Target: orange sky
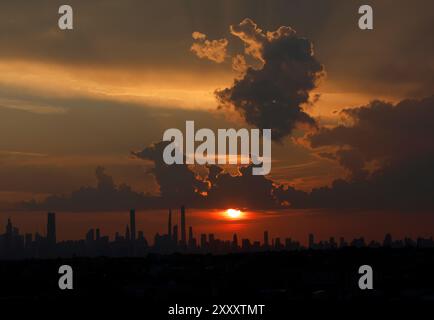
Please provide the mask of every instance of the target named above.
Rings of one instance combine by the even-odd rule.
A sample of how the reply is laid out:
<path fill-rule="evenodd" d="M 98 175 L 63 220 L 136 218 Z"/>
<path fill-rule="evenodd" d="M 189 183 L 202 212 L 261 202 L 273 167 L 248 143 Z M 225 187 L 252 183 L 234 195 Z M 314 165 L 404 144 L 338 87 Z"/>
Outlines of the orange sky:
<path fill-rule="evenodd" d="M 232 239 L 233 234 L 237 233 L 240 242 L 242 238 L 263 241 L 263 231 L 268 230 L 271 238 L 279 237 L 284 241 L 288 236 L 306 246 L 309 233 L 315 233 L 316 241 L 326 240 L 333 236 L 337 242 L 341 236 L 347 240 L 363 236 L 366 241 L 374 240 L 383 241 L 385 233 L 391 233 L 396 239 L 424 237 L 430 237 L 434 228 L 434 220 L 430 219 L 431 213 L 390 212 L 364 211 L 332 212 L 328 210 L 307 210 L 255 211 L 244 212 L 242 220 L 228 219 L 223 210 L 195 210 L 189 209 L 187 213 L 187 227 L 192 225 L 195 237 L 199 239 L 201 233 L 214 233 L 216 237 L 226 240 Z M 58 240 L 77 239 L 83 239 L 86 232 L 92 228 L 100 228 L 102 235 L 108 235 L 112 240 L 116 231 L 123 235 L 129 220 L 128 211 L 99 213 L 85 212 L 73 212 L 57 213 L 56 219 L 57 225 Z M 13 224 L 22 232 L 46 234 L 46 212 L 16 212 L 10 214 L 0 213 L 0 229 L 4 229 L 8 217 L 11 217 Z M 163 235 L 167 230 L 167 210 L 143 210 L 136 213 L 137 230 L 143 230 L 147 239 L 151 244 L 156 231 Z M 176 224 L 179 217 L 174 210 L 173 223 Z"/>
<path fill-rule="evenodd" d="M 375 98 L 393 101 L 432 91 L 426 84 L 430 73 L 415 62 L 422 61 L 431 48 L 422 41 L 411 40 L 424 35 L 420 30 L 430 22 L 430 2 L 406 2 L 400 7 L 387 0 L 376 6 L 376 13 L 382 18 L 377 20 L 375 33 L 361 33 L 353 22 L 358 2 L 326 1 L 320 4 L 315 1 L 278 3 L 251 1 L 207 3 L 199 1 L 166 5 L 164 1 L 134 2 L 129 5 L 112 0 L 105 1 L 103 13 L 98 3 L 83 2 L 74 4 L 76 28 L 69 33 L 58 30 L 56 24 L 56 3 L 48 0 L 24 4 L 7 2 L 0 5 L 0 172 L 0 202 L 42 197 L 55 192 L 67 193 L 81 186 L 94 184 L 93 172 L 96 165 L 105 165 L 117 182 L 130 184 L 135 190 L 157 192 L 155 181 L 147 173 L 149 163 L 129 159 L 129 153 L 160 139 L 163 131 L 169 127 L 182 127 L 186 120 L 194 120 L 202 127 L 244 126 L 239 117 L 216 110 L 215 90 L 230 86 L 235 76 L 229 61 L 217 64 L 196 57 L 190 50 L 193 32 L 202 32 L 212 39 L 230 38 L 228 53 L 232 57 L 243 48 L 229 35 L 229 25 L 238 23 L 246 17 L 253 19 L 265 30 L 273 30 L 283 25 L 291 26 L 313 42 L 318 59 L 324 64 L 327 75 L 312 93 L 321 95 L 315 106 L 305 106 L 306 111 L 324 125 L 336 125 L 340 120 L 338 110 L 363 105 Z M 287 140 L 281 145 L 273 145 L 273 168 L 270 176 L 278 182 L 292 184 L 304 190 L 328 184 L 335 178 L 345 176 L 346 172 L 334 162 L 319 158 L 308 149 Z M 404 61 L 414 61 L 411 70 Z M 404 12 L 409 19 L 401 18 Z M 387 77 L 395 78 L 393 83 Z"/>

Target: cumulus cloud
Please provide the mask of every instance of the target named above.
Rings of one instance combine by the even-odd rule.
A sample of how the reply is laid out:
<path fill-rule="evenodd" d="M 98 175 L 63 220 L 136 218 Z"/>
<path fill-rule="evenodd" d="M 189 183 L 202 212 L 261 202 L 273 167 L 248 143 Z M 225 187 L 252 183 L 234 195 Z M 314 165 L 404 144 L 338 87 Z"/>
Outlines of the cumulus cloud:
<path fill-rule="evenodd" d="M 349 118 L 351 125 L 342 125 L 332 128 L 323 128 L 308 137 L 312 148 L 320 150 L 324 148 L 330 148 L 329 152 L 319 152 L 320 156 L 330 159 L 336 159 L 341 165 L 349 170 L 351 175 L 348 181 L 340 179 L 334 181 L 332 186 L 313 189 L 311 193 L 303 196 L 290 189 L 281 191 L 278 196 L 299 207 L 325 207 L 395 209 L 430 210 L 434 209 L 434 168 L 432 164 L 434 160 L 434 96 L 418 100 L 404 100 L 394 105 L 383 101 L 374 101 L 367 105 L 353 109 L 344 110 L 343 114 Z M 372 163 L 376 165 L 370 167 Z"/>
<path fill-rule="evenodd" d="M 248 67 L 246 60 L 244 56 L 240 54 L 238 54 L 232 58 L 232 69 L 235 71 L 242 77 L 246 71 L 247 71 Z"/>
<path fill-rule="evenodd" d="M 342 114 L 349 120 L 349 125 L 340 125 L 333 128 L 323 128 L 307 138 L 313 148 L 331 147 L 336 149 L 336 158 L 340 160 L 342 165 L 354 171 L 360 170 L 361 165 L 365 166 L 372 162 L 377 163 L 380 167 L 389 163 L 398 163 L 421 157 L 430 157 L 434 155 L 434 106 L 434 96 L 418 100 L 404 100 L 396 104 L 376 100 L 367 105 L 356 108 L 343 110 Z M 353 165 L 359 161 L 359 165 Z M 352 160 L 348 161 L 350 156 Z"/>
<path fill-rule="evenodd" d="M 192 36 L 195 41 L 192 45 L 190 49 L 195 54 L 200 58 L 204 58 L 208 59 L 217 63 L 223 63 L 227 56 L 227 50 L 228 40 L 223 38 L 218 40 L 208 40 L 206 35 L 202 33 L 195 31 L 197 32 L 193 32 Z"/>
<path fill-rule="evenodd" d="M 231 87 L 221 90 L 217 90 L 215 94 L 221 107 L 233 107 L 245 120 L 249 124 L 262 129 L 271 128 L 273 140 L 280 141 L 287 136 L 300 124 L 311 126 L 316 126 L 315 120 L 304 111 L 302 105 L 309 101 L 309 93 L 316 87 L 318 79 L 324 74 L 323 66 L 315 59 L 312 44 L 309 40 L 298 36 L 293 28 L 282 26 L 275 31 L 264 33 L 251 19 L 245 19 L 238 25 L 230 26 L 231 33 L 241 39 L 245 45 L 245 53 L 257 59 L 261 64 L 260 68 L 248 67 L 243 77 L 235 79 Z"/>
<path fill-rule="evenodd" d="M 118 185 L 115 184 L 112 177 L 106 173 L 104 167 L 97 167 L 95 171 L 97 182 L 96 187 L 84 186 L 75 191 L 70 194 L 65 194 L 51 195 L 44 200 L 39 202 L 34 200 L 23 202 L 18 206 L 27 210 L 48 210 L 71 211 L 100 211 L 123 210 L 130 208 L 138 208 L 159 207 L 158 198 L 151 196 L 132 190 L 130 186 L 124 184 Z"/>
<path fill-rule="evenodd" d="M 31 201 L 24 204 L 26 209 L 84 211 L 117 210 L 131 207 L 142 208 L 163 208 L 185 204 L 190 207 L 203 208 L 225 208 L 229 207 L 252 208 L 275 208 L 288 206 L 294 208 L 338 208 L 414 210 L 434 210 L 434 200 L 434 96 L 418 100 L 404 100 L 396 104 L 379 101 L 374 101 L 367 105 L 352 109 L 342 111 L 350 123 L 332 128 L 322 128 L 307 137 L 311 147 L 320 156 L 331 160 L 335 160 L 350 171 L 351 175 L 348 180 L 338 179 L 329 186 L 315 188 L 310 192 L 301 191 L 291 186 L 280 185 L 263 176 L 255 176 L 251 174 L 252 166 L 240 167 L 240 175 L 231 175 L 218 166 L 214 165 L 207 166 L 207 174 L 200 176 L 188 165 L 165 165 L 162 156 L 163 151 L 168 142 L 160 142 L 133 153 L 136 157 L 152 161 L 154 166 L 150 172 L 155 178 L 160 187 L 160 196 L 152 196 L 137 192 L 126 185 L 116 185 L 111 176 L 107 175 L 102 167 L 96 170 L 97 183 L 96 187 L 83 187 L 69 195 L 52 195 L 42 202 Z M 369 166 L 373 162 L 377 163 L 375 167 Z"/>
<path fill-rule="evenodd" d="M 239 175 L 234 176 L 226 172 L 220 167 L 216 165 L 205 166 L 208 172 L 204 177 L 197 175 L 192 168 L 184 164 L 172 165 L 168 165 L 164 163 L 162 155 L 165 147 L 170 142 L 162 141 L 146 148 L 139 152 L 132 153 L 137 157 L 154 161 L 154 168 L 150 172 L 154 175 L 160 187 L 160 194 L 166 205 L 171 204 L 175 205 L 186 204 L 190 207 L 226 208 L 231 206 L 234 207 L 267 208 L 276 207 L 276 201 L 273 195 L 273 185 L 272 181 L 267 179 L 263 176 L 252 175 L 252 165 L 239 168 Z"/>
<path fill-rule="evenodd" d="M 125 185 L 117 186 L 101 167 L 96 170 L 97 187 L 83 187 L 69 195 L 51 196 L 42 203 L 30 202 L 25 204 L 27 209 L 68 210 L 102 210 L 123 209 L 131 207 L 144 208 L 163 208 L 185 204 L 190 207 L 203 208 L 220 208 L 235 207 L 256 209 L 261 208 L 318 208 L 400 210 L 434 210 L 434 200 L 434 96 L 419 100 L 404 100 L 394 105 L 386 102 L 375 101 L 366 106 L 345 110 L 344 114 L 350 118 L 352 125 L 341 125 L 334 128 L 323 128 L 308 137 L 311 147 L 322 157 L 337 161 L 352 173 L 348 180 L 338 179 L 329 186 L 315 188 L 310 192 L 298 190 L 292 186 L 280 185 L 262 176 L 251 175 L 252 166 L 241 167 L 239 175 L 232 176 L 217 165 L 206 166 L 208 173 L 204 176 L 198 176 L 188 165 L 165 165 L 162 156 L 164 148 L 169 142 L 159 142 L 132 154 L 140 158 L 150 160 L 155 164 L 151 171 L 160 187 L 160 196 L 154 197 L 135 192 Z M 374 160 L 377 164 L 376 168 L 368 170 L 368 166 Z M 327 152 L 322 148 L 330 148 Z"/>
<path fill-rule="evenodd" d="M 263 58 L 263 54 L 264 44 L 266 44 L 267 38 L 261 29 L 250 19 L 246 18 L 238 25 L 231 25 L 230 30 L 231 34 L 241 39 L 245 46 L 245 53 L 263 62 L 265 62 Z"/>
<path fill-rule="evenodd" d="M 209 167 L 209 171 L 207 179 L 210 183 L 210 188 L 208 192 L 207 201 L 210 207 L 220 207 L 257 208 L 274 208 L 278 207 L 277 200 L 274 195 L 274 188 L 273 181 L 268 179 L 261 175 L 252 175 L 253 166 L 251 165 L 239 168 L 240 174 L 234 177 L 228 173 L 224 173 L 220 167 L 213 165 Z"/>
<path fill-rule="evenodd" d="M 124 210 L 133 207 L 138 209 L 155 208 L 165 208 L 183 205 L 193 208 L 225 208 L 229 207 L 248 208 L 274 208 L 279 207 L 273 193 L 274 189 L 273 182 L 262 176 L 252 176 L 252 165 L 239 168 L 239 175 L 234 176 L 224 171 L 217 164 L 203 167 L 207 173 L 203 176 L 198 175 L 193 168 L 183 164 L 175 165 L 169 165 L 165 164 L 162 157 L 165 146 L 170 142 L 162 141 L 153 144 L 140 151 L 132 152 L 133 156 L 141 159 L 153 161 L 154 167 L 148 172 L 154 176 L 159 186 L 160 195 L 154 196 L 134 191 L 127 184 L 116 185 L 112 177 L 106 173 L 104 167 L 97 167 L 95 174 L 97 182 L 95 187 L 84 186 L 69 194 L 54 194 L 41 201 L 30 200 L 22 203 L 18 206 L 27 210 L 91 211 Z"/>
<path fill-rule="evenodd" d="M 150 171 L 154 176 L 160 188 L 160 196 L 166 201 L 167 205 L 173 204 L 178 206 L 184 204 L 188 204 L 197 203 L 202 197 L 203 192 L 206 192 L 208 187 L 207 183 L 202 180 L 185 164 L 167 165 L 163 160 L 163 149 L 171 142 L 167 141 L 161 141 L 143 149 L 138 152 L 133 152 L 133 155 L 139 158 L 154 161 L 154 168 Z"/>

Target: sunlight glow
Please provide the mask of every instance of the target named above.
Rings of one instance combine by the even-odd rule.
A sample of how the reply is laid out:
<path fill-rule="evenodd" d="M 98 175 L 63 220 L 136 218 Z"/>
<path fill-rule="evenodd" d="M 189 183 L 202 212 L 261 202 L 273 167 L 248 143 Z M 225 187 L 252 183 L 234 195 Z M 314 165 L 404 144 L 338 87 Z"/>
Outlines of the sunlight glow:
<path fill-rule="evenodd" d="M 228 209 L 226 210 L 226 214 L 229 218 L 236 219 L 241 218 L 242 212 L 240 210 L 234 209 Z"/>

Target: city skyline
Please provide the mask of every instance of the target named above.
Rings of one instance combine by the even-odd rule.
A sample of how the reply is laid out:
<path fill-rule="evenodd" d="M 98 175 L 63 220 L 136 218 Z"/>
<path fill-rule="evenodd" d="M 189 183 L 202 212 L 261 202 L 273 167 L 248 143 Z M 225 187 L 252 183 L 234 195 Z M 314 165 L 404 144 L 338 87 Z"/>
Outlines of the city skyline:
<path fill-rule="evenodd" d="M 81 2 L 70 6 L 77 14 L 74 28 L 66 30 L 58 27 L 58 6 L 51 0 L 38 3 L 1 3 L 0 58 L 0 139 L 0 229 L 10 215 L 24 233 L 40 232 L 50 243 L 80 239 L 93 227 L 93 236 L 118 233 L 137 241 L 139 228 L 152 244 L 155 230 L 165 230 L 186 245 L 191 232 L 200 241 L 200 234 L 205 232 L 228 242 L 236 231 L 240 245 L 243 238 L 262 241 L 263 230 L 269 230 L 269 243 L 279 236 L 282 243 L 289 236 L 307 246 L 309 232 L 329 243 L 331 236 L 381 241 L 386 232 L 401 237 L 430 237 L 434 228 L 434 138 L 433 46 L 425 39 L 432 29 L 432 1 L 401 1 L 399 7 L 389 0 L 372 5 L 373 29 L 360 28 L 360 2 L 336 0 L 274 1 L 252 0 L 206 2 L 195 0 L 179 3 L 169 0 L 147 2 L 106 0 L 104 17 L 93 13 L 101 11 L 101 3 Z M 260 156 L 267 144 L 252 143 L 258 131 L 271 133 L 271 158 L 264 163 L 272 166 L 268 175 L 254 175 L 256 148 L 262 145 Z M 175 153 L 177 161 L 165 161 L 164 153 L 174 146 L 167 138 L 173 138 L 186 154 Z M 228 209 L 243 211 L 244 216 L 239 218 L 221 214 Z M 168 208 L 175 208 L 170 227 L 166 224 Z M 189 217 L 178 211 L 182 203 L 189 208 Z M 47 212 L 55 212 L 49 225 L 45 223 Z M 229 138 L 220 133 L 237 132 Z"/>
<path fill-rule="evenodd" d="M 373 30 L 360 30 L 357 24 L 360 4 L 356 1 L 327 0 L 320 4 L 313 0 L 280 2 L 242 1 L 236 4 L 217 2 L 203 3 L 192 0 L 192 5 L 162 0 L 150 3 L 109 1 L 104 18 L 91 13 L 100 11 L 98 3 L 76 3 L 79 22 L 74 30 L 59 30 L 53 5 L 49 0 L 38 4 L 1 4 L 4 26 L 0 32 L 3 39 L 0 52 L 0 136 L 9 138 L 0 140 L 0 211 L 5 212 L 102 212 L 133 207 L 137 210 L 163 209 L 184 203 L 190 208 L 205 209 L 247 208 L 251 210 L 294 209 L 322 209 L 326 211 L 358 209 L 378 211 L 378 216 L 403 209 L 413 212 L 433 212 L 432 165 L 433 136 L 432 47 L 426 46 L 425 36 L 431 29 L 431 1 L 403 2 L 399 7 L 381 2 L 372 8 L 379 17 Z M 240 165 L 170 166 L 161 161 L 163 133 L 168 129 L 184 129 L 187 121 L 194 121 L 196 128 L 219 129 L 272 129 L 272 171 L 264 177 L 251 177 L 252 167 Z M 137 19 L 131 19 L 131 6 L 136 8 Z M 401 18 L 403 13 L 411 13 L 405 22 Z M 97 26 L 104 26 L 109 32 L 102 32 Z M 84 41 L 95 46 L 83 46 Z"/>
<path fill-rule="evenodd" d="M 363 237 L 348 239 L 331 237 L 326 240 L 318 240 L 312 232 L 307 235 L 307 246 L 302 245 L 297 239 L 290 238 L 272 237 L 268 230 L 264 230 L 262 240 L 244 238 L 235 233 L 230 240 L 217 238 L 214 233 L 202 234 L 194 237 L 193 226 L 188 225 L 188 239 L 187 236 L 186 211 L 183 205 L 179 210 L 180 228 L 177 223 L 172 225 L 172 209 L 168 209 L 167 233 L 148 235 L 148 239 L 153 238 L 152 242 L 147 240 L 146 236 L 142 230 L 136 230 L 136 209 L 129 209 L 129 224 L 126 224 L 124 234 L 116 232 L 112 239 L 107 235 L 102 234 L 100 228 L 92 228 L 87 231 L 84 238 L 80 240 L 70 240 L 56 241 L 56 215 L 53 211 L 47 213 L 47 230 L 46 235 L 26 233 L 21 235 L 18 228 L 13 226 L 12 221 L 8 218 L 5 233 L 0 235 L 0 258 L 20 258 L 33 257 L 48 258 L 75 256 L 141 256 L 151 253 L 208 253 L 219 254 L 266 251 L 329 250 L 351 247 L 361 248 L 365 247 L 376 248 L 434 248 L 434 237 L 413 239 L 409 237 L 402 239 L 393 239 L 390 233 L 385 234 L 383 241 L 367 240 Z"/>
<path fill-rule="evenodd" d="M 141 313 L 156 319 L 189 315 L 198 318 L 213 314 L 234 318 L 239 313 L 274 319 L 290 317 L 300 305 L 303 314 L 329 307 L 333 313 L 345 306 L 370 312 L 368 305 L 408 304 L 414 301 L 434 301 L 434 42 L 430 40 L 434 24 L 434 0 L 385 0 L 362 3 L 358 0 L 146 0 L 74 1 L 65 5 L 53 0 L 32 1 L 0 1 L 0 285 L 0 302 L 61 305 L 64 301 L 78 307 L 83 303 L 117 305 L 124 301 L 139 307 Z"/>

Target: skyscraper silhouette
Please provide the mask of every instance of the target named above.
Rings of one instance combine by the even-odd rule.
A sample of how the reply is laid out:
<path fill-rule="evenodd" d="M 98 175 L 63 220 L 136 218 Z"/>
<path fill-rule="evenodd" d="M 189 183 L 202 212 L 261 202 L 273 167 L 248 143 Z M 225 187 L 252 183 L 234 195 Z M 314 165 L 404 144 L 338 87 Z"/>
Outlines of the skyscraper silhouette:
<path fill-rule="evenodd" d="M 190 244 L 191 240 L 192 242 L 193 237 L 193 233 L 192 226 L 190 226 L 189 229 L 189 240 L 188 238 Z"/>
<path fill-rule="evenodd" d="M 186 244 L 186 229 L 185 212 L 185 207 L 183 206 L 181 206 L 181 240 L 182 244 Z"/>
<path fill-rule="evenodd" d="M 130 239 L 130 230 L 128 225 L 126 225 L 125 238 L 128 242 Z"/>
<path fill-rule="evenodd" d="M 89 245 L 90 244 L 95 240 L 95 231 L 93 228 L 89 230 L 86 234 L 86 241 Z"/>
<path fill-rule="evenodd" d="M 6 228 L 6 235 L 10 236 L 12 235 L 13 227 L 11 221 L 11 220 L 12 219 L 8 218 Z"/>
<path fill-rule="evenodd" d="M 233 236 L 232 246 L 235 248 L 239 247 L 238 246 L 238 238 L 236 232 Z"/>
<path fill-rule="evenodd" d="M 51 212 L 49 212 L 47 216 L 47 239 L 48 243 L 53 244 L 57 243 L 56 242 L 56 230 L 55 217 L 55 213 Z"/>
<path fill-rule="evenodd" d="M 178 243 L 178 225 L 174 225 L 173 230 L 173 239 L 176 244 Z"/>
<path fill-rule="evenodd" d="M 131 209 L 130 212 L 130 233 L 131 241 L 135 241 L 136 239 L 136 228 L 135 213 L 135 209 Z"/>
<path fill-rule="evenodd" d="M 314 239 L 314 235 L 311 233 L 310 235 L 309 233 L 308 245 L 310 249 L 313 249 L 315 245 Z"/>
<path fill-rule="evenodd" d="M 168 236 L 170 240 L 172 237 L 172 211 L 173 210 L 169 209 L 168 225 Z"/>
<path fill-rule="evenodd" d="M 207 246 L 207 238 L 206 234 L 201 234 L 200 240 L 201 244 L 202 249 L 203 248 L 206 248 Z"/>
<path fill-rule="evenodd" d="M 263 244 L 264 242 L 264 247 L 268 247 L 269 245 L 269 238 L 268 231 L 264 231 L 264 237 Z"/>

